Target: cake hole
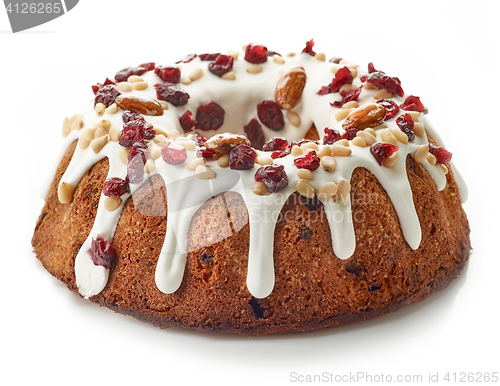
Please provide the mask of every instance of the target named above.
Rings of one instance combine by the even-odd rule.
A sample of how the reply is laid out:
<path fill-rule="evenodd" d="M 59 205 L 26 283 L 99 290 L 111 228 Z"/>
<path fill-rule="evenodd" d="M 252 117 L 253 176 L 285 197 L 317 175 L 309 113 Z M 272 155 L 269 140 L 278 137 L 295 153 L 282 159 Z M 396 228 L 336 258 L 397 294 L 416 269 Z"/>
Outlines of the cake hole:
<path fill-rule="evenodd" d="M 434 235 L 435 231 L 436 233 L 436 228 L 434 224 L 432 222 L 431 225 L 430 235 Z"/>
<path fill-rule="evenodd" d="M 252 308 L 254 314 L 256 318 L 265 319 L 266 319 L 266 315 L 265 314 L 266 308 L 263 308 L 259 302 L 259 300 L 254 297 L 253 296 L 249 302 L 249 304 Z"/>

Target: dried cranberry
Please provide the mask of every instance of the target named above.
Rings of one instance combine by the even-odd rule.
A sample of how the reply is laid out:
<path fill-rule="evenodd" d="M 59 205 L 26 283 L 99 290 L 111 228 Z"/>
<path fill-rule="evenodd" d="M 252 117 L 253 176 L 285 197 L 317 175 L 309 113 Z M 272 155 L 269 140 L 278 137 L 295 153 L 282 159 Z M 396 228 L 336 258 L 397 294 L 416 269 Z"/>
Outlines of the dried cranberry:
<path fill-rule="evenodd" d="M 144 166 L 149 154 L 149 149 L 143 140 L 135 142 L 131 148 L 128 159 L 127 172 L 127 178 L 130 183 L 137 184 L 141 183 L 143 179 L 144 175 Z"/>
<path fill-rule="evenodd" d="M 280 137 L 274 137 L 265 143 L 262 150 L 265 151 L 275 151 L 279 150 L 280 151 L 284 150 L 288 147 L 288 143 L 287 139 Z"/>
<path fill-rule="evenodd" d="M 124 123 L 127 123 L 132 121 L 139 120 L 145 121 L 145 120 L 141 113 L 138 111 L 132 110 L 134 111 L 126 110 L 122 115 L 122 119 Z"/>
<path fill-rule="evenodd" d="M 254 150 L 248 145 L 241 144 L 236 147 L 232 149 L 229 155 L 229 165 L 231 169 L 242 170 L 253 169 L 255 162 L 257 156 Z"/>
<path fill-rule="evenodd" d="M 222 126 L 224 119 L 225 112 L 222 107 L 215 102 L 211 101 L 198 106 L 196 114 L 196 123 L 195 128 L 203 131 L 216 130 Z"/>
<path fill-rule="evenodd" d="M 195 143 L 197 147 L 201 147 L 204 146 L 204 145 L 207 140 L 205 137 L 195 132 L 187 135 L 187 139 L 188 138 L 195 142 Z"/>
<path fill-rule="evenodd" d="M 384 119 L 384 121 L 386 121 L 394 117 L 399 111 L 399 107 L 394 101 L 385 99 L 381 99 L 377 101 L 376 102 L 376 103 L 384 107 L 386 111 L 386 115 Z"/>
<path fill-rule="evenodd" d="M 379 165 L 381 165 L 392 155 L 399 150 L 397 146 L 389 143 L 376 143 L 371 146 L 370 151 L 377 161 Z"/>
<path fill-rule="evenodd" d="M 165 162 L 169 164 L 176 165 L 181 164 L 186 161 L 187 157 L 187 152 L 185 148 L 179 145 L 173 143 L 169 143 L 161 149 L 162 158 Z"/>
<path fill-rule="evenodd" d="M 92 86 L 92 88 L 94 95 L 98 92 L 97 91 L 104 86 L 109 85 L 115 85 L 115 82 L 114 82 L 108 78 L 106 78 L 103 84 L 99 83 L 96 83 L 98 84 Z"/>
<path fill-rule="evenodd" d="M 252 119 L 245 127 L 244 125 L 244 131 L 247 137 L 250 141 L 253 148 L 260 150 L 262 150 L 265 143 L 265 137 L 262 128 L 260 124 L 256 119 Z"/>
<path fill-rule="evenodd" d="M 352 129 L 348 129 L 341 137 L 342 139 L 353 140 L 356 136 L 357 132 L 361 131 L 359 130 L 361 129 L 353 128 Z"/>
<path fill-rule="evenodd" d="M 157 93 L 157 98 L 164 101 L 168 102 L 177 107 L 186 105 L 190 97 L 188 93 L 171 83 L 165 83 L 161 84 L 155 84 L 155 88 Z"/>
<path fill-rule="evenodd" d="M 302 51 L 302 53 L 306 53 L 312 55 L 310 56 L 315 56 L 316 54 L 317 53 L 313 51 L 313 46 L 314 48 L 315 43 L 313 39 L 309 40 L 311 41 L 306 42 L 306 46 L 305 47 Z"/>
<path fill-rule="evenodd" d="M 300 169 L 307 169 L 311 171 L 313 171 L 317 169 L 320 165 L 320 159 L 317 155 L 315 150 L 312 151 L 306 154 L 299 156 L 294 159 L 294 164 Z"/>
<path fill-rule="evenodd" d="M 369 62 L 371 63 L 368 63 L 368 72 L 371 73 L 378 72 L 375 68 L 373 64 L 373 62 Z"/>
<path fill-rule="evenodd" d="M 332 106 L 340 108 L 341 107 L 346 103 L 352 101 L 357 101 L 360 94 L 363 88 L 363 86 L 358 87 L 360 88 L 354 89 L 350 89 L 346 91 L 344 90 L 340 91 L 340 95 L 342 98 L 342 100 L 331 103 Z"/>
<path fill-rule="evenodd" d="M 268 54 L 268 50 L 265 46 L 252 44 L 248 44 L 245 51 L 245 55 L 244 59 L 249 62 L 254 64 L 258 64 L 263 63 L 267 61 Z"/>
<path fill-rule="evenodd" d="M 322 86 L 320 90 L 316 93 L 319 95 L 325 95 L 331 93 L 338 92 L 344 84 L 352 84 L 353 78 L 351 71 L 345 66 L 343 68 L 339 69 L 336 73 L 332 83 L 327 86 Z"/>
<path fill-rule="evenodd" d="M 107 269 L 110 268 L 113 261 L 116 256 L 116 251 L 110 242 L 100 237 L 97 237 L 92 240 L 91 244 L 90 253 L 93 263 L 98 266 L 102 266 Z"/>
<path fill-rule="evenodd" d="M 206 148 L 205 146 L 202 146 L 197 149 L 197 157 L 200 158 L 210 159 L 214 157 L 215 156 L 215 152 Z"/>
<path fill-rule="evenodd" d="M 114 85 L 106 85 L 102 87 L 95 93 L 95 99 L 94 106 L 98 103 L 102 103 L 107 107 L 108 107 L 115 102 L 116 98 L 121 94 Z"/>
<path fill-rule="evenodd" d="M 426 114 L 428 113 L 428 109 L 424 106 L 420 100 L 420 98 L 416 96 L 411 95 L 407 97 L 404 103 L 400 105 L 401 109 L 408 111 L 417 111 Z"/>
<path fill-rule="evenodd" d="M 177 64 L 182 62 L 183 63 L 188 63 L 195 59 L 198 56 L 195 54 L 190 54 L 185 57 L 185 58 L 181 60 L 176 62 L 176 64 Z"/>
<path fill-rule="evenodd" d="M 290 154 L 292 149 L 288 148 L 282 151 L 279 150 L 275 151 L 271 154 L 271 158 L 275 159 L 280 158 L 282 158 Z"/>
<path fill-rule="evenodd" d="M 288 148 L 290 149 L 296 146 L 300 147 L 302 145 L 306 143 L 313 143 L 313 142 L 319 145 L 319 141 L 315 141 L 307 139 L 300 139 L 302 140 L 293 141 L 289 144 Z"/>
<path fill-rule="evenodd" d="M 333 128 L 326 127 L 324 130 L 323 144 L 326 145 L 330 145 L 340 140 L 341 139 L 341 135 L 340 134 L 336 129 L 331 129 Z"/>
<path fill-rule="evenodd" d="M 386 89 L 389 93 L 397 95 L 401 97 L 404 97 L 404 92 L 401 86 L 400 80 L 396 77 L 392 77 L 385 75 L 383 72 L 379 71 L 360 77 L 361 82 L 368 82 L 374 85 L 378 89 Z"/>
<path fill-rule="evenodd" d="M 271 129 L 275 131 L 281 131 L 284 127 L 284 120 L 282 112 L 278 105 L 273 101 L 266 100 L 260 103 L 257 107 L 258 116 L 261 122 L 266 126 Z"/>
<path fill-rule="evenodd" d="M 340 61 L 344 60 L 340 57 L 332 57 L 329 61 L 329 62 L 339 64 L 340 62 Z"/>
<path fill-rule="evenodd" d="M 234 58 L 228 55 L 224 55 L 220 54 L 213 62 L 209 63 L 208 67 L 209 71 L 213 73 L 215 75 L 219 76 L 219 77 L 228 72 L 233 68 Z"/>
<path fill-rule="evenodd" d="M 135 144 L 133 143 L 140 141 L 144 139 L 153 139 L 156 134 L 154 127 L 150 124 L 142 120 L 136 120 L 126 123 L 123 127 L 122 134 L 120 138 L 119 143 L 121 146 L 129 148 Z"/>
<path fill-rule="evenodd" d="M 255 180 L 264 183 L 267 188 L 272 192 L 275 193 L 285 188 L 288 184 L 288 178 L 284 166 L 272 163 L 259 168 L 255 174 Z"/>
<path fill-rule="evenodd" d="M 212 61 L 216 59 L 220 54 L 221 53 L 214 53 L 210 54 L 206 53 L 208 54 L 203 54 L 199 55 L 200 60 L 203 61 Z"/>
<path fill-rule="evenodd" d="M 105 181 L 103 188 L 103 194 L 108 197 L 120 197 L 125 194 L 130 192 L 130 190 L 128 181 L 122 179 L 117 177 L 113 177 Z"/>
<path fill-rule="evenodd" d="M 434 145 L 433 143 L 429 143 L 429 152 L 435 156 L 437 160 L 438 163 L 443 164 L 450 162 L 452 157 L 452 153 L 448 151 L 444 148 L 439 146 Z"/>
<path fill-rule="evenodd" d="M 179 82 L 181 74 L 179 69 L 177 67 L 169 66 L 158 66 L 155 70 L 155 74 L 159 76 L 163 81 L 175 84 Z"/>
<path fill-rule="evenodd" d="M 119 71 L 115 76 L 115 80 L 118 82 L 123 82 L 127 81 L 128 77 L 132 75 L 136 75 L 139 76 L 143 74 L 148 71 L 145 67 L 137 66 L 139 67 L 128 67 Z"/>
<path fill-rule="evenodd" d="M 399 128 L 408 136 L 408 140 L 412 142 L 415 138 L 415 135 L 413 130 L 414 124 L 414 122 L 410 115 L 411 114 L 406 114 L 399 116 L 396 120 L 396 122 Z"/>
<path fill-rule="evenodd" d="M 139 66 L 140 67 L 142 67 L 146 69 L 146 71 L 150 71 L 155 69 L 155 62 L 146 62 L 148 63 L 144 63 Z"/>
<path fill-rule="evenodd" d="M 196 121 L 192 119 L 192 114 L 190 110 L 188 110 L 180 117 L 179 118 L 180 124 L 182 128 L 184 131 L 188 131 L 192 129 L 196 124 Z"/>

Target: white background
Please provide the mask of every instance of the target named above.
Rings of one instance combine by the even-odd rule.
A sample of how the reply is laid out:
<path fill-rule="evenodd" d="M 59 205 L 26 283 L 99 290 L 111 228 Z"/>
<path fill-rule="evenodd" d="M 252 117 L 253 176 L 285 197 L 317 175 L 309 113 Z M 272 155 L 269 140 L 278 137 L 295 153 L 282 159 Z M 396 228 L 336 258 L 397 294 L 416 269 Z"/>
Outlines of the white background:
<path fill-rule="evenodd" d="M 1 188 L 0 333 L 1 340 L 0 383 L 4 385 L 31 384 L 72 385 L 140 385 L 195 384 L 268 385 L 297 384 L 290 373 L 305 374 L 367 372 L 373 375 L 424 375 L 439 373 L 441 381 L 446 372 L 500 372 L 498 317 L 499 299 L 498 207 L 499 107 L 497 98 L 500 75 L 498 1 L 417 1 L 410 2 L 358 1 L 307 1 L 299 2 L 247 1 L 116 1 L 83 0 L 67 15 L 23 33 L 11 34 L 5 11 L 0 8 L 0 136 Z M 186 54 L 238 49 L 249 42 L 259 42 L 278 52 L 300 51 L 310 38 L 317 40 L 315 49 L 329 57 L 339 55 L 365 66 L 371 60 L 376 67 L 400 78 L 407 93 L 420 96 L 431 112 L 427 115 L 441 135 L 470 188 L 470 199 L 464 206 L 471 224 L 474 252 L 463 274 L 448 288 L 425 301 L 373 320 L 313 333 L 255 338 L 174 330 L 163 331 L 85 301 L 50 276 L 36 260 L 29 241 L 43 201 L 37 192 L 57 157 L 62 140 L 60 130 L 63 117 L 77 113 L 92 97 L 90 86 L 114 75 L 120 68 L 148 61 L 166 64 L 182 59 Z"/>

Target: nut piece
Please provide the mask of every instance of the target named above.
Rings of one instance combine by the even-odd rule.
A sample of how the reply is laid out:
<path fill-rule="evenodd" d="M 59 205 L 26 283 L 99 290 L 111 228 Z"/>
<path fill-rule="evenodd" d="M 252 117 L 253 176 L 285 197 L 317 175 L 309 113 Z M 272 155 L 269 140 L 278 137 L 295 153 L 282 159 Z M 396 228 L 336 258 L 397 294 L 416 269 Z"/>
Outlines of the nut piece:
<path fill-rule="evenodd" d="M 74 190 L 74 189 L 70 184 L 66 182 L 63 182 L 59 185 L 58 190 L 58 196 L 59 200 L 62 204 L 66 204 L 72 201 Z"/>
<path fill-rule="evenodd" d="M 298 193 L 303 196 L 311 199 L 315 197 L 315 193 L 314 188 L 307 180 L 299 180 L 296 185 L 295 188 Z"/>
<path fill-rule="evenodd" d="M 260 166 L 264 166 L 270 164 L 274 162 L 273 158 L 269 156 L 261 155 L 263 156 L 258 156 L 256 161 Z"/>
<path fill-rule="evenodd" d="M 343 157 L 350 156 L 352 152 L 352 150 L 348 147 L 336 144 L 333 144 L 332 147 L 332 155 L 335 156 Z"/>
<path fill-rule="evenodd" d="M 331 173 L 335 171 L 337 166 L 337 163 L 334 157 L 329 156 L 325 156 L 321 158 L 321 165 L 325 171 L 329 172 Z"/>
<path fill-rule="evenodd" d="M 275 92 L 275 99 L 277 104 L 281 109 L 286 110 L 294 108 L 300 101 L 306 82 L 306 76 L 304 68 L 300 66 L 288 68 L 278 81 Z"/>
<path fill-rule="evenodd" d="M 102 103 L 97 103 L 94 108 L 96 113 L 98 116 L 102 116 L 104 113 L 106 109 L 105 105 Z"/>
<path fill-rule="evenodd" d="M 195 159 L 194 159 L 188 163 L 188 169 L 192 171 L 195 171 L 198 166 L 207 164 L 204 158 L 197 158 Z"/>
<path fill-rule="evenodd" d="M 119 208 L 121 204 L 122 201 L 121 198 L 117 197 L 107 197 L 104 201 L 104 206 L 107 210 L 111 212 Z"/>
<path fill-rule="evenodd" d="M 385 118 L 386 112 L 384 107 L 375 103 L 370 103 L 361 106 L 350 112 L 348 116 L 345 119 L 342 125 L 344 130 L 355 129 L 363 130 L 363 129 L 376 126 L 380 124 L 383 120 Z"/>
<path fill-rule="evenodd" d="M 109 139 L 109 135 L 107 133 L 106 135 L 99 138 L 95 139 L 90 142 L 90 145 L 92 149 L 96 154 L 100 152 L 104 146 L 108 143 Z"/>
<path fill-rule="evenodd" d="M 383 129 L 380 134 L 381 138 L 383 142 L 390 143 L 394 145 L 397 145 L 397 139 L 391 131 L 387 129 Z"/>
<path fill-rule="evenodd" d="M 295 112 L 291 111 L 287 111 L 286 114 L 286 116 L 288 120 L 293 126 L 298 127 L 301 125 L 301 120 L 300 115 Z"/>
<path fill-rule="evenodd" d="M 267 188 L 263 182 L 256 182 L 253 187 L 253 189 L 252 189 L 255 194 L 263 196 L 266 195 L 270 195 L 271 193 L 268 188 Z"/>
<path fill-rule="evenodd" d="M 298 169 L 297 172 L 297 176 L 301 179 L 307 180 L 311 180 L 313 177 L 312 171 L 311 171 L 307 169 Z"/>
<path fill-rule="evenodd" d="M 415 124 L 414 122 L 414 127 L 413 129 L 416 136 L 420 137 L 424 137 L 425 133 L 425 129 L 423 125 L 420 123 L 416 122 Z"/>
<path fill-rule="evenodd" d="M 338 189 L 336 194 L 338 201 L 343 202 L 348 198 L 350 193 L 351 187 L 350 182 L 346 180 L 342 180 L 338 185 Z"/>
<path fill-rule="evenodd" d="M 124 165 L 128 165 L 129 150 L 126 147 L 119 152 L 119 156 L 121 161 Z"/>
<path fill-rule="evenodd" d="M 251 144 L 248 138 L 242 135 L 233 134 L 229 133 L 224 133 L 222 134 L 218 134 L 212 137 L 205 142 L 206 149 L 214 151 L 218 155 L 228 155 L 232 149 L 241 144 L 244 144 L 250 146 Z"/>
<path fill-rule="evenodd" d="M 361 131 L 357 133 L 356 136 L 363 139 L 367 146 L 370 146 L 377 142 L 375 137 L 376 136 L 374 136 L 368 132 L 364 131 Z"/>
<path fill-rule="evenodd" d="M 216 177 L 216 172 L 207 166 L 203 165 L 198 165 L 195 170 L 197 177 L 204 180 L 213 179 Z"/>
<path fill-rule="evenodd" d="M 392 168 L 396 163 L 398 155 L 398 152 L 396 152 L 393 154 L 383 162 L 383 166 L 387 167 L 388 168 Z"/>
<path fill-rule="evenodd" d="M 229 165 L 229 156 L 227 155 L 223 155 L 225 156 L 221 156 L 217 161 L 219 167 L 224 168 L 228 167 Z"/>
<path fill-rule="evenodd" d="M 116 98 L 116 105 L 124 110 L 135 110 L 140 112 L 141 114 L 151 116 L 159 116 L 163 115 L 163 109 L 160 103 L 153 99 L 147 97 L 141 96 L 127 95 L 121 95 Z"/>
<path fill-rule="evenodd" d="M 337 192 L 338 188 L 337 184 L 333 182 L 328 182 L 319 188 L 317 192 L 317 196 L 321 199 L 333 199 L 335 196 Z"/>
<path fill-rule="evenodd" d="M 423 162 L 427 159 L 427 155 L 429 154 L 427 145 L 422 145 L 417 148 L 418 149 L 414 152 L 413 156 L 416 162 L 422 163 Z"/>

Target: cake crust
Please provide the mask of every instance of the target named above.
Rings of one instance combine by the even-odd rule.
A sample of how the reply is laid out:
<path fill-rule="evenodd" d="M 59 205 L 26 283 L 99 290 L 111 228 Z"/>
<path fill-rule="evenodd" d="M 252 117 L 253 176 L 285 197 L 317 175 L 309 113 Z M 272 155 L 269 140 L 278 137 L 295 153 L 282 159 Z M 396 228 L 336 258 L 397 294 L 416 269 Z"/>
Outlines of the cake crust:
<path fill-rule="evenodd" d="M 165 236 L 167 207 L 165 186 L 160 176 L 152 176 L 125 204 L 113 240 L 118 256 L 111 267 L 107 286 L 90 300 L 120 313 L 132 316 L 162 328 L 181 327 L 255 335 L 311 331 L 375 317 L 398 309 L 407 304 L 425 299 L 434 292 L 445 288 L 460 273 L 468 259 L 470 248 L 468 223 L 460 201 L 460 195 L 451 168 L 446 176 L 447 182 L 444 191 L 438 191 L 433 180 L 421 165 L 408 156 L 406 166 L 415 206 L 422 230 L 422 242 L 417 250 L 411 249 L 403 236 L 397 216 L 390 199 L 375 177 L 364 168 L 356 168 L 351 179 L 352 212 L 357 247 L 352 257 L 343 261 L 336 257 L 333 251 L 329 227 L 321 202 L 292 193 L 283 208 L 274 233 L 274 264 L 276 279 L 272 293 L 264 299 L 255 299 L 246 287 L 249 240 L 248 214 L 243 199 L 235 192 L 222 193 L 204 203 L 192 219 L 189 230 L 187 263 L 181 286 L 172 294 L 162 293 L 155 284 L 155 268 Z M 61 204 L 58 199 L 57 188 L 76 148 L 76 141 L 70 147 L 62 159 L 50 188 L 46 203 L 38 220 L 32 241 L 37 257 L 48 271 L 78 294 L 74 269 L 75 257 L 91 230 L 109 165 L 107 159 L 98 162 L 85 175 L 76 189 L 71 204 Z"/>

